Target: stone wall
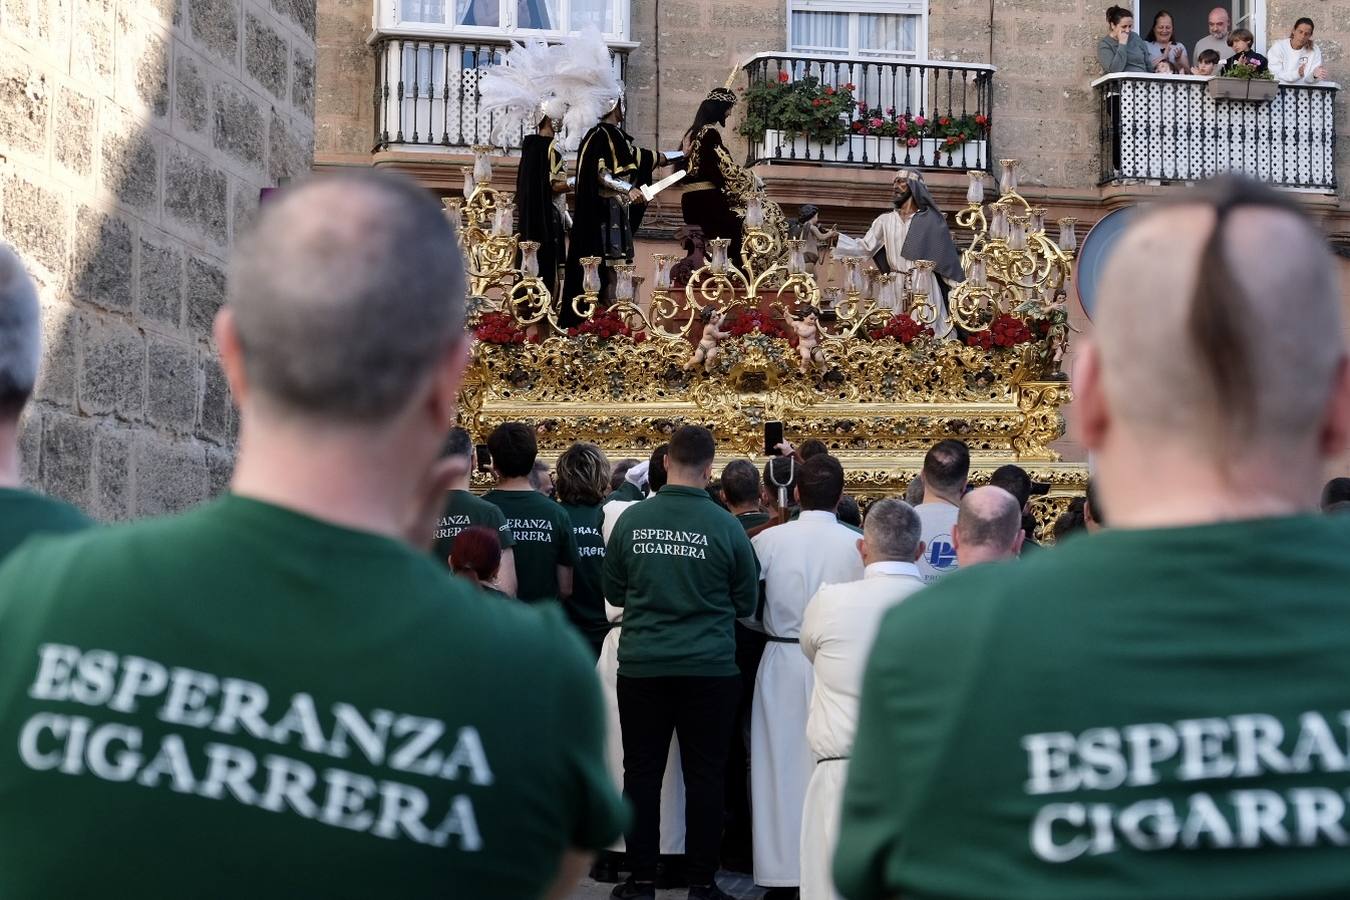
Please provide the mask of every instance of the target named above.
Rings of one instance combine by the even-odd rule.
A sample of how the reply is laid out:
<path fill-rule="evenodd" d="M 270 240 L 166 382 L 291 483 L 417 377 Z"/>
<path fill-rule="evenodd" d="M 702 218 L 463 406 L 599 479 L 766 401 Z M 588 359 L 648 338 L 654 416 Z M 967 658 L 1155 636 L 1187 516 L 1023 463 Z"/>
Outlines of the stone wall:
<path fill-rule="evenodd" d="M 373 145 L 375 61 L 364 39 L 371 29 L 373 6 L 371 0 L 321 0 L 317 6 L 317 107 L 315 117 L 315 151 L 317 159 L 333 163 L 349 162 L 368 163 Z"/>
<path fill-rule="evenodd" d="M 22 438 L 26 481 L 110 521 L 190 506 L 223 488 L 230 471 L 236 426 L 231 401 L 209 337 L 212 319 L 223 299 L 228 248 L 256 211 L 260 188 L 308 171 L 313 143 L 315 8 L 308 0 L 146 0 L 0 0 L 0 238 L 16 246 L 40 286 L 44 309 L 44 362 L 36 399 L 26 416 Z"/>

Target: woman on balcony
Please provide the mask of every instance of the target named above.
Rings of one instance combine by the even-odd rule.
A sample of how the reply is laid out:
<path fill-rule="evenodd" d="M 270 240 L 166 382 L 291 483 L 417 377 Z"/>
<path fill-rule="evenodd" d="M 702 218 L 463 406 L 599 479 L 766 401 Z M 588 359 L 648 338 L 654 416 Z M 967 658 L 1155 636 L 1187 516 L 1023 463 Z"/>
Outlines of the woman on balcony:
<path fill-rule="evenodd" d="M 1313 43 L 1314 23 L 1310 18 L 1302 17 L 1297 20 L 1289 38 L 1275 42 L 1269 49 L 1270 70 L 1279 82 L 1289 84 L 1314 84 L 1326 78 L 1321 49 Z"/>
<path fill-rule="evenodd" d="M 1142 73 L 1151 71 L 1148 46 L 1134 30 L 1134 20 L 1132 11 L 1119 6 L 1111 6 L 1106 13 L 1109 29 L 1108 34 L 1099 41 L 1097 53 L 1104 74 L 1127 72 L 1137 72 Z"/>
<path fill-rule="evenodd" d="M 1165 60 L 1169 63 L 1173 74 L 1189 74 L 1190 64 L 1185 47 L 1181 44 L 1174 41 L 1174 27 L 1172 15 L 1164 9 L 1155 14 L 1152 27 L 1146 38 L 1146 44 L 1148 48 L 1150 69 L 1156 71 L 1158 62 Z"/>

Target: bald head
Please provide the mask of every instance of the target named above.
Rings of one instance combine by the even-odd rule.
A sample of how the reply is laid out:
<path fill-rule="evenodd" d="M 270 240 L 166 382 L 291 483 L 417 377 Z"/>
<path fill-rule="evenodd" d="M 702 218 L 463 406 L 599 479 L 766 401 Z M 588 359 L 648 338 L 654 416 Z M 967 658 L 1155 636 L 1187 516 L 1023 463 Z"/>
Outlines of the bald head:
<path fill-rule="evenodd" d="M 429 193 L 404 179 L 368 171 L 314 179 L 282 192 L 279 199 L 265 207 L 253 231 L 240 242 L 232 260 L 228 295 L 250 387 L 268 407 L 287 413 L 352 423 L 385 421 L 405 407 L 463 331 L 464 268 L 452 228 Z"/>
<path fill-rule="evenodd" d="M 13 422 L 17 420 L 35 387 L 40 357 L 40 308 L 35 287 L 17 254 L 6 244 L 0 242 L 0 422 Z"/>
<path fill-rule="evenodd" d="M 1224 178 L 1184 203 L 1165 206 L 1139 217 L 1125 232 L 1104 273 L 1096 329 L 1102 394 L 1112 423 L 1151 447 L 1183 448 L 1203 459 L 1226 465 L 1245 455 L 1256 458 L 1281 457 L 1315 442 L 1337 381 L 1343 356 L 1338 285 L 1326 240 L 1286 198 L 1250 182 Z"/>
<path fill-rule="evenodd" d="M 986 485 L 971 491 L 962 499 L 954 532 L 959 567 L 963 568 L 976 564 L 1015 557 L 1020 550 L 1024 536 L 1021 524 L 1021 507 L 1014 496 L 1002 488 Z"/>

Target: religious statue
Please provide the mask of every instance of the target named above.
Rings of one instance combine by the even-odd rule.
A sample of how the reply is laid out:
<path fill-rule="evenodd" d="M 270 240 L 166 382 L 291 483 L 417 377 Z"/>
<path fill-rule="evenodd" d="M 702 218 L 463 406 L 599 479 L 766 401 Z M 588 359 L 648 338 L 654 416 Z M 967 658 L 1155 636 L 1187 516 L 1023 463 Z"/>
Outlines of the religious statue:
<path fill-rule="evenodd" d="M 700 226 L 685 224 L 675 232 L 675 238 L 686 252 L 686 257 L 673 265 L 671 270 L 672 286 L 683 289 L 692 275 L 706 264 L 706 240 Z"/>
<path fill-rule="evenodd" d="M 791 325 L 797 337 L 797 348 L 800 356 L 799 371 L 805 375 L 813 365 L 823 372 L 827 367 L 823 352 L 820 346 L 822 335 L 819 325 L 819 311 L 813 307 L 808 307 L 802 314 L 794 315 Z"/>
<path fill-rule="evenodd" d="M 730 336 L 730 332 L 722 330 L 726 323 L 725 313 L 718 315 L 714 306 L 709 305 L 700 312 L 699 319 L 704 325 L 701 339 L 694 353 L 684 366 L 684 370 L 691 370 L 702 364 L 706 371 L 711 371 L 719 350 L 718 343 Z"/>

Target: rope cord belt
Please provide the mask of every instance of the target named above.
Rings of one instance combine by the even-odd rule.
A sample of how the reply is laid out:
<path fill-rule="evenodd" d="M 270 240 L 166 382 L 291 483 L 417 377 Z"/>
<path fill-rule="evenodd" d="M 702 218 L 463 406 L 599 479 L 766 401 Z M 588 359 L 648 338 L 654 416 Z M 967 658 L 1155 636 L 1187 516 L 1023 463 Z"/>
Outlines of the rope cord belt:
<path fill-rule="evenodd" d="M 778 643 L 796 644 L 800 642 L 799 638 L 791 637 L 783 637 L 765 634 L 765 636 L 768 641 Z"/>

